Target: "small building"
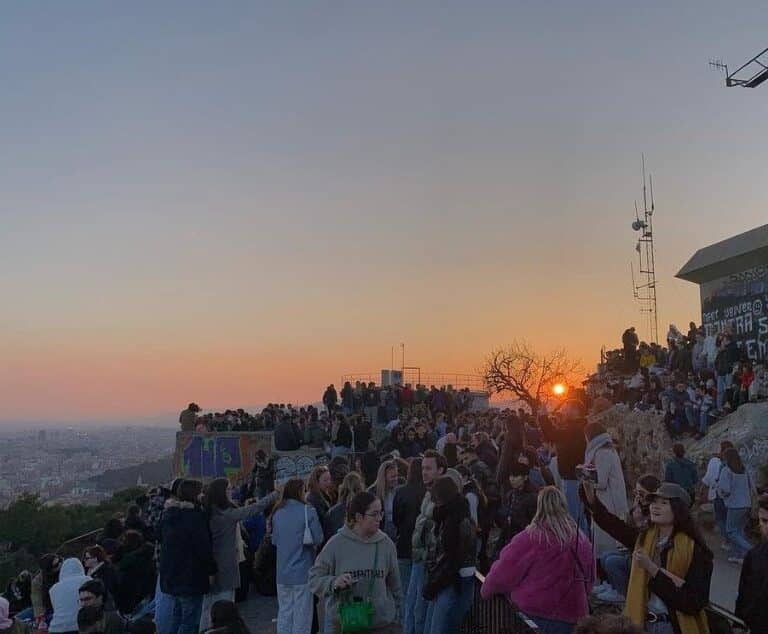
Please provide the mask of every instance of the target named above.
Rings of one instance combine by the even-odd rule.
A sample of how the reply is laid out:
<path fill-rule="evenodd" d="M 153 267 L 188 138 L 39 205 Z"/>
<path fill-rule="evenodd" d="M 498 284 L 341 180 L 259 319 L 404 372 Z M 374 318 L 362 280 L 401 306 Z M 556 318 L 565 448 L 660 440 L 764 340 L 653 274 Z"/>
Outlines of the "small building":
<path fill-rule="evenodd" d="M 768 223 L 746 232 L 716 243 L 698 250 L 679 271 L 675 277 L 699 284 L 701 304 L 701 320 L 707 336 L 728 331 L 753 360 L 768 360 Z"/>

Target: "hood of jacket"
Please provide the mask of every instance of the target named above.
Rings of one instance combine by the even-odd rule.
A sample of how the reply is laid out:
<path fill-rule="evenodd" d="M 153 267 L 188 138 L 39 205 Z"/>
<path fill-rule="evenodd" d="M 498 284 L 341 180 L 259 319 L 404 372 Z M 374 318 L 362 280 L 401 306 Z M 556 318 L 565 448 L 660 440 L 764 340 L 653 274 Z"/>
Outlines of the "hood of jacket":
<path fill-rule="evenodd" d="M 380 542 L 387 538 L 387 536 L 383 531 L 379 530 L 371 537 L 364 538 L 355 533 L 346 523 L 338 532 L 338 534 L 355 542 L 366 544 L 369 543 L 375 543 Z"/>
<path fill-rule="evenodd" d="M 597 451 L 602 448 L 612 443 L 612 438 L 608 432 L 597 435 L 588 442 L 585 452 L 585 463 L 590 464 L 594 463 L 594 458 Z"/>
<path fill-rule="evenodd" d="M 85 575 L 84 567 L 78 558 L 67 558 L 62 564 L 59 575 L 59 579 L 60 581 L 70 577 L 81 577 Z"/>

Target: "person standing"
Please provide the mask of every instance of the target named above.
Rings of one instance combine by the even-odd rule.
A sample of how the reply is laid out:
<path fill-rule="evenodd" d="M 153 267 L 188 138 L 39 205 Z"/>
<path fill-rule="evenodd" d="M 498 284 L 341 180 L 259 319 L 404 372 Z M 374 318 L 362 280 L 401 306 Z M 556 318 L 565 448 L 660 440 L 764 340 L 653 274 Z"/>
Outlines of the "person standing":
<path fill-rule="evenodd" d="M 384 512 L 381 529 L 395 542 L 397 534 L 393 519 L 393 505 L 395 490 L 400 485 L 399 475 L 397 465 L 393 460 L 389 460 L 382 463 L 379 468 L 376 482 L 367 490 L 371 493 L 377 496 L 382 502 Z"/>
<path fill-rule="evenodd" d="M 268 495 L 257 502 L 238 508 L 231 500 L 229 494 L 230 485 L 227 478 L 217 478 L 209 484 L 205 499 L 205 507 L 209 524 L 212 543 L 213 555 L 216 565 L 216 573 L 212 580 L 209 592 L 205 595 L 201 611 L 200 630 L 204 631 L 210 627 L 210 608 L 217 600 L 234 601 L 235 592 L 241 585 L 240 570 L 240 558 L 244 548 L 240 531 L 240 522 L 264 511 L 277 498 L 276 494 Z"/>
<path fill-rule="evenodd" d="M 341 629 L 339 606 L 347 601 L 370 601 L 373 609 L 370 628 L 365 631 L 377 634 L 400 634 L 401 628 L 396 622 L 397 607 L 402 599 L 402 593 L 394 544 L 379 528 L 383 512 L 381 501 L 371 493 L 361 492 L 352 498 L 347 509 L 347 524 L 323 547 L 309 573 L 309 586 L 319 599 L 326 602 L 325 613 L 333 616 L 330 633 L 326 630 L 325 634 L 337 634 Z"/>
<path fill-rule="evenodd" d="M 428 634 L 458 634 L 462 623 L 471 606 L 473 596 L 477 558 L 477 527 L 470 517 L 469 504 L 451 476 L 443 476 L 436 481 L 431 490 L 431 496 L 434 502 L 434 527 L 436 546 L 434 560 L 428 562 L 428 572 L 422 595 L 429 601 L 424 631 Z"/>
<path fill-rule="evenodd" d="M 278 611 L 277 634 L 309 634 L 312 625 L 313 605 L 312 595 L 308 583 L 309 571 L 312 565 L 316 548 L 323 544 L 324 538 L 323 531 L 315 509 L 304 502 L 304 481 L 298 478 L 289 480 L 284 486 L 281 497 L 272 513 L 272 539 L 277 551 L 277 575 Z M 311 537 L 311 543 L 307 543 Z"/>
<path fill-rule="evenodd" d="M 348 502 L 358 493 L 365 490 L 364 484 L 362 478 L 359 473 L 353 471 L 346 474 L 338 491 L 338 500 L 336 504 L 330 508 L 323 522 L 323 529 L 326 542 L 343 527 L 346 517 L 346 510 Z"/>
<path fill-rule="evenodd" d="M 161 590 L 167 597 L 172 607 L 171 618 L 158 622 L 158 634 L 197 634 L 200 622 L 203 599 L 210 589 L 210 577 L 216 574 L 216 569 L 207 517 L 204 510 L 196 503 L 202 491 L 202 484 L 195 480 L 183 480 L 178 488 L 178 499 L 171 498 L 167 501 L 159 527 L 161 544 L 159 573 Z"/>
<path fill-rule="evenodd" d="M 749 517 L 752 505 L 752 499 L 755 488 L 750 475 L 742 462 L 738 452 L 734 447 L 726 450 L 723 457 L 725 465 L 721 472 L 718 482 L 718 495 L 723 498 L 727 510 L 726 521 L 726 537 L 731 549 L 728 561 L 732 563 L 741 564 L 747 552 L 752 549 L 753 545 L 746 537 L 745 530 Z"/>
<path fill-rule="evenodd" d="M 424 634 L 427 605 L 423 595 L 423 591 L 426 575 L 425 561 L 429 550 L 434 547 L 433 518 L 434 505 L 429 492 L 435 482 L 440 476 L 445 475 L 447 470 L 445 458 L 434 450 L 427 450 L 422 459 L 422 478 L 426 491 L 420 507 L 420 511 L 415 523 L 412 538 L 412 562 L 411 574 L 405 603 L 404 628 L 405 634 Z"/>
<path fill-rule="evenodd" d="M 758 499 L 758 520 L 761 537 L 761 542 L 746 554 L 740 576 L 738 595 L 736 601 L 735 613 L 740 618 L 745 621 L 751 632 L 768 632 L 768 576 L 766 572 L 768 568 L 768 496 L 764 495 Z"/>
<path fill-rule="evenodd" d="M 563 489 L 571 516 L 583 532 L 587 533 L 587 525 L 586 518 L 578 491 L 579 485 L 575 467 L 583 462 L 586 446 L 584 432 L 586 421 L 583 416 L 583 409 L 580 404 L 568 404 L 563 407 L 563 417 L 559 419 L 557 425 L 553 425 L 549 418 L 545 416 L 538 420 L 545 439 L 555 444 L 557 457 L 557 466 L 561 479 Z"/>
<path fill-rule="evenodd" d="M 542 488 L 538 495 L 536 514 L 528 527 L 513 538 L 502 551 L 499 559 L 492 566 L 481 588 L 481 597 L 487 601 L 495 594 L 502 594 L 508 597 L 530 618 L 537 624 L 543 634 L 571 634 L 577 622 L 589 612 L 588 597 L 595 579 L 595 568 L 591 545 L 570 515 L 563 494 L 553 486 Z"/>
<path fill-rule="evenodd" d="M 333 384 L 330 384 L 326 389 L 322 397 L 322 401 L 326 408 L 329 416 L 331 416 L 336 407 L 338 396 L 335 388 Z"/>
<path fill-rule="evenodd" d="M 585 438 L 587 442 L 584 460 L 585 464 L 594 466 L 597 472 L 597 481 L 595 485 L 597 496 L 610 513 L 622 519 L 628 517 L 629 507 L 626 492 L 626 487 L 620 459 L 610 436 L 604 427 L 598 423 L 590 423 L 585 428 Z M 598 556 L 616 549 L 618 545 L 615 540 L 598 526 L 593 524 L 593 543 Z"/>
<path fill-rule="evenodd" d="M 307 483 L 307 487 L 308 493 L 306 497 L 306 501 L 313 506 L 322 526 L 328 513 L 333 503 L 333 499 L 332 495 L 333 483 L 332 477 L 329 468 L 321 465 L 314 468 L 309 477 Z"/>
<path fill-rule="evenodd" d="M 707 500 L 712 502 L 714 511 L 716 524 L 722 541 L 722 548 L 728 549 L 726 525 L 727 511 L 724 500 L 718 493 L 717 484 L 725 464 L 723 458 L 725 451 L 733 446 L 732 442 L 726 440 L 721 442 L 720 447 L 720 453 L 714 456 L 709 460 L 705 474 L 702 480 L 702 484 L 708 487 Z"/>
<path fill-rule="evenodd" d="M 181 431 L 188 432 L 194 432 L 197 425 L 197 415 L 200 411 L 200 407 L 194 402 L 189 404 L 187 408 L 180 413 L 179 420 Z"/>
<path fill-rule="evenodd" d="M 699 481 L 698 473 L 695 464 L 685 457 L 685 449 L 682 443 L 675 443 L 672 448 L 673 452 L 673 458 L 666 464 L 664 481 L 674 483 L 679 485 L 688 493 L 693 501 L 695 498 L 696 487 Z"/>
<path fill-rule="evenodd" d="M 393 521 L 396 531 L 396 544 L 401 581 L 403 589 L 407 591 L 409 585 L 412 565 L 412 538 L 416 522 L 426 490 L 422 478 L 422 458 L 415 458 L 410 462 L 406 484 L 396 488 L 393 504 Z"/>

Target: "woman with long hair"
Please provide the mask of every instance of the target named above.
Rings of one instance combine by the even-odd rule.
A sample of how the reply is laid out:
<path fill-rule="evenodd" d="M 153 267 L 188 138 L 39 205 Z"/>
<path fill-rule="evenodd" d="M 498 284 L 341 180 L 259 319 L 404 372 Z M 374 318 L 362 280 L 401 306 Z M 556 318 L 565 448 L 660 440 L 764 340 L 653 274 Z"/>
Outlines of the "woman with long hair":
<path fill-rule="evenodd" d="M 406 484 L 396 488 L 393 503 L 393 521 L 397 536 L 395 541 L 396 545 L 400 575 L 403 588 L 407 589 L 409 583 L 412 564 L 412 539 L 416 523 L 426 491 L 421 473 L 422 463 L 421 458 L 415 458 L 410 461 Z"/>
<path fill-rule="evenodd" d="M 481 588 L 481 595 L 485 600 L 496 594 L 505 594 L 527 615 L 536 622 L 543 634 L 571 634 L 577 622 L 589 613 L 588 597 L 594 581 L 595 571 L 591 543 L 579 529 L 569 513 L 565 497 L 557 488 L 549 486 L 539 490 L 536 513 L 526 529 L 514 536 L 501 552 L 500 557 L 492 566 Z"/>
<path fill-rule="evenodd" d="M 40 570 L 33 578 L 31 584 L 31 599 L 35 623 L 38 627 L 44 619 L 49 621 L 52 613 L 52 606 L 49 592 L 51 587 L 57 582 L 63 559 L 55 554 L 44 554 L 39 561 Z"/>
<path fill-rule="evenodd" d="M 434 556 L 427 559 L 427 576 L 423 591 L 424 597 L 428 602 L 424 634 L 458 634 L 460 626 L 472 604 L 477 557 L 477 528 L 470 515 L 469 505 L 452 476 L 444 476 L 436 480 L 431 490 L 431 496 L 435 506 L 433 515 L 436 544 Z"/>
<path fill-rule="evenodd" d="M 346 508 L 349 500 L 358 493 L 365 490 L 364 484 L 360 474 L 354 471 L 347 474 L 342 482 L 338 492 L 338 501 L 335 505 L 331 507 L 326 516 L 323 525 L 324 536 L 326 541 L 330 539 L 337 531 L 343 527 L 346 516 Z"/>
<path fill-rule="evenodd" d="M 400 484 L 398 465 L 394 460 L 387 460 L 380 465 L 375 483 L 367 490 L 377 496 L 382 502 L 384 513 L 381 526 L 382 530 L 395 542 L 397 536 L 396 531 L 393 521 L 393 505 L 395 490 Z"/>
<path fill-rule="evenodd" d="M 690 498 L 685 490 L 673 483 L 662 483 L 656 492 L 648 496 L 649 506 L 649 521 L 646 527 L 641 529 L 609 513 L 596 496 L 593 485 L 584 482 L 583 491 L 595 522 L 627 548 L 633 551 L 625 608 L 625 613 L 637 625 L 654 634 L 708 634 L 708 626 L 704 608 L 708 605 L 710 584 L 713 567 L 713 556 L 696 527 L 690 513 Z"/>
<path fill-rule="evenodd" d="M 744 466 L 738 452 L 734 447 L 725 450 L 723 456 L 724 466 L 721 471 L 717 484 L 718 495 L 723 499 L 726 509 L 726 520 L 725 525 L 727 542 L 730 547 L 730 555 L 727 561 L 741 565 L 746 554 L 754 545 L 746 538 L 745 529 L 750 515 L 755 487 L 748 471 Z"/>
<path fill-rule="evenodd" d="M 339 608 L 341 604 L 358 601 L 370 601 L 372 607 L 371 626 L 366 631 L 379 634 L 398 634 L 402 631 L 397 621 L 397 607 L 402 599 L 402 594 L 395 546 L 379 528 L 383 512 L 381 501 L 370 492 L 361 492 L 354 496 L 348 504 L 346 525 L 328 542 L 318 556 L 309 573 L 309 583 L 312 590 L 325 605 L 325 614 L 332 616 L 331 627 L 325 629 L 325 634 L 336 634 L 341 631 Z"/>
<path fill-rule="evenodd" d="M 306 501 L 314 507 L 322 526 L 327 514 L 334 502 L 333 491 L 333 482 L 331 474 L 327 466 L 316 466 L 311 473 L 307 481 L 307 492 Z"/>
<path fill-rule="evenodd" d="M 235 592 L 241 585 L 240 570 L 240 561 L 244 559 L 244 547 L 240 531 L 239 523 L 265 510 L 276 499 L 276 494 L 269 495 L 256 502 L 243 507 L 237 507 L 230 498 L 230 484 L 227 478 L 217 478 L 209 484 L 205 497 L 205 510 L 208 517 L 214 557 L 217 570 L 208 593 L 204 597 L 199 630 L 206 630 L 210 624 L 210 608 L 217 601 L 234 601 Z"/>
<path fill-rule="evenodd" d="M 308 577 L 315 553 L 315 549 L 323 543 L 323 531 L 315 509 L 305 502 L 303 480 L 295 478 L 290 480 L 284 485 L 281 496 L 271 515 L 272 542 L 276 548 L 277 560 L 276 570 L 278 605 L 279 607 L 277 629 L 278 634 L 309 634 L 312 625 L 313 611 L 312 594 L 308 585 Z M 307 543 L 309 535 L 305 536 L 307 526 L 311 535 L 311 543 Z"/>

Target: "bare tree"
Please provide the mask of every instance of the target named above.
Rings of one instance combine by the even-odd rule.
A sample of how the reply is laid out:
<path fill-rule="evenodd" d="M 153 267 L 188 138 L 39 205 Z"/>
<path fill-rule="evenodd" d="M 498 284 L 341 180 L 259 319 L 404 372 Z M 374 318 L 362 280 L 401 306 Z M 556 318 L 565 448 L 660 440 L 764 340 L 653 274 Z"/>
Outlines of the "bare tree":
<path fill-rule="evenodd" d="M 558 383 L 573 385 L 583 373 L 580 362 L 569 357 L 565 349 L 558 349 L 546 354 L 537 353 L 526 341 L 515 341 L 510 345 L 496 349 L 487 357 L 481 373 L 489 392 L 498 394 L 507 393 L 526 403 L 535 412 L 541 404 L 546 404 L 552 396 L 551 387 Z"/>

